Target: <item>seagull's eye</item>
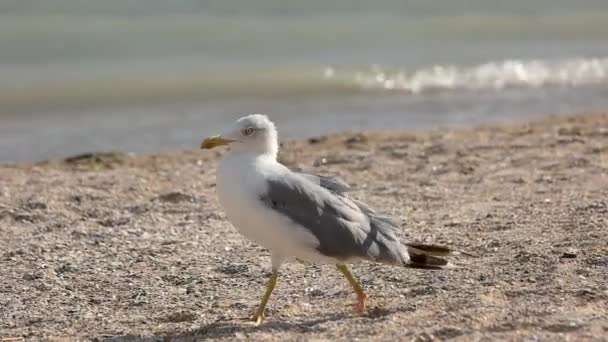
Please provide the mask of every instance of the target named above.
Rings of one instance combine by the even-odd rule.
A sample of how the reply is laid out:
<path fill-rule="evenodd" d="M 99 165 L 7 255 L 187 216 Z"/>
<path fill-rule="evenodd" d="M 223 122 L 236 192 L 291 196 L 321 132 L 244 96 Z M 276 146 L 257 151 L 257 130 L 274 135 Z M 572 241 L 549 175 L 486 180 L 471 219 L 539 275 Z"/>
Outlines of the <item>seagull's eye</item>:
<path fill-rule="evenodd" d="M 249 136 L 253 134 L 254 133 L 254 129 L 250 127 L 248 128 L 246 128 L 241 131 L 241 133 L 245 136 Z"/>

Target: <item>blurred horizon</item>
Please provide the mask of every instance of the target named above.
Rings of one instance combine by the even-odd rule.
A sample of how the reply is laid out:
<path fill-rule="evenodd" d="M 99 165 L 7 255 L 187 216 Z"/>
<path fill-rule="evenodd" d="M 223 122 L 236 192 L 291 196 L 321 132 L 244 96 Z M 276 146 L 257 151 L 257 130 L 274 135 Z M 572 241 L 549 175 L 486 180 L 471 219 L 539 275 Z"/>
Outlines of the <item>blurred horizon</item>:
<path fill-rule="evenodd" d="M 435 1 L 329 1 L 285 2 L 269 0 L 180 1 L 140 0 L 123 1 L 64 0 L 6 0 L 0 3 L 0 141 L 0 162 L 48 159 L 89 151 L 112 150 L 143 152 L 186 148 L 195 149 L 201 137 L 217 131 L 245 113 L 264 112 L 277 122 L 283 138 L 298 138 L 348 130 L 415 129 L 525 119 L 548 114 L 606 109 L 608 98 L 608 1 L 518 0 L 507 2 L 473 0 Z"/>

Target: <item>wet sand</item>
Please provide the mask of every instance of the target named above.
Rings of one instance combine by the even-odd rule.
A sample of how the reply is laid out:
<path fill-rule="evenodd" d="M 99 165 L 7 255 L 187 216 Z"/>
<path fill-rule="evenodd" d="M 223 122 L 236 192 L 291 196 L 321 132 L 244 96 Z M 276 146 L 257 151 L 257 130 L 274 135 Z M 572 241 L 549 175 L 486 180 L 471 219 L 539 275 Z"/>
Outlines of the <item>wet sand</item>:
<path fill-rule="evenodd" d="M 416 270 L 366 263 L 351 266 L 370 296 L 368 314 L 358 316 L 351 308 L 356 299 L 347 283 L 333 267 L 290 264 L 283 267 L 278 285 L 268 307 L 266 322 L 257 328 L 241 319 L 251 315 L 263 293 L 270 269 L 269 252 L 244 239 L 226 220 L 214 194 L 215 168 L 221 151 L 189 151 L 143 156 L 115 153 L 85 155 L 33 164 L 0 165 L 0 337 L 131 340 L 147 337 L 174 340 L 224 339 L 277 340 L 464 340 L 608 340 L 608 113 L 587 113 L 526 123 L 439 130 L 419 133 L 395 132 L 335 135 L 285 143 L 280 158 L 291 167 L 310 172 L 339 175 L 354 187 L 352 195 L 402 222 L 401 239 L 446 244 L 474 253 L 475 257 L 453 256 L 454 269 L 437 271 Z"/>

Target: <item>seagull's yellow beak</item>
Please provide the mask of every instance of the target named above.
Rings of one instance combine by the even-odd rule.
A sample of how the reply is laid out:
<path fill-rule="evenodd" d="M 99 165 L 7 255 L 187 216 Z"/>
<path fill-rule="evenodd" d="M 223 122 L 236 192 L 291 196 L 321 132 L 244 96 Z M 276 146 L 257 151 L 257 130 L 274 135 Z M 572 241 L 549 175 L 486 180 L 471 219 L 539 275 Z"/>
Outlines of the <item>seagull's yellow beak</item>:
<path fill-rule="evenodd" d="M 211 149 L 218 146 L 228 145 L 229 143 L 234 142 L 234 140 L 226 139 L 219 135 L 214 135 L 216 136 L 211 136 L 203 140 L 200 146 L 201 149 Z"/>

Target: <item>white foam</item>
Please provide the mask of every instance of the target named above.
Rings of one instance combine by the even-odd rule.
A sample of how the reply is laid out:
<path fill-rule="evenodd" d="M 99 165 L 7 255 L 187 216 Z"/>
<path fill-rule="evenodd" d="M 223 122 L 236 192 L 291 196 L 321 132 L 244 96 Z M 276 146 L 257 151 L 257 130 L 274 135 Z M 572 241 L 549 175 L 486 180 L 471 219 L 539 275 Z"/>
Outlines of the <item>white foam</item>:
<path fill-rule="evenodd" d="M 577 58 L 553 61 L 543 60 L 508 60 L 496 62 L 491 62 L 469 67 L 464 67 L 453 65 L 437 65 L 413 70 L 390 68 L 374 65 L 367 70 L 354 72 L 352 76 L 355 83 L 366 89 L 383 89 L 393 91 L 403 91 L 416 94 L 430 91 L 453 90 L 498 90 L 514 87 L 526 87 L 535 88 L 547 86 L 577 86 L 608 83 L 608 58 Z M 332 69 L 332 74 L 325 74 L 327 78 L 340 77 L 340 72 Z"/>

